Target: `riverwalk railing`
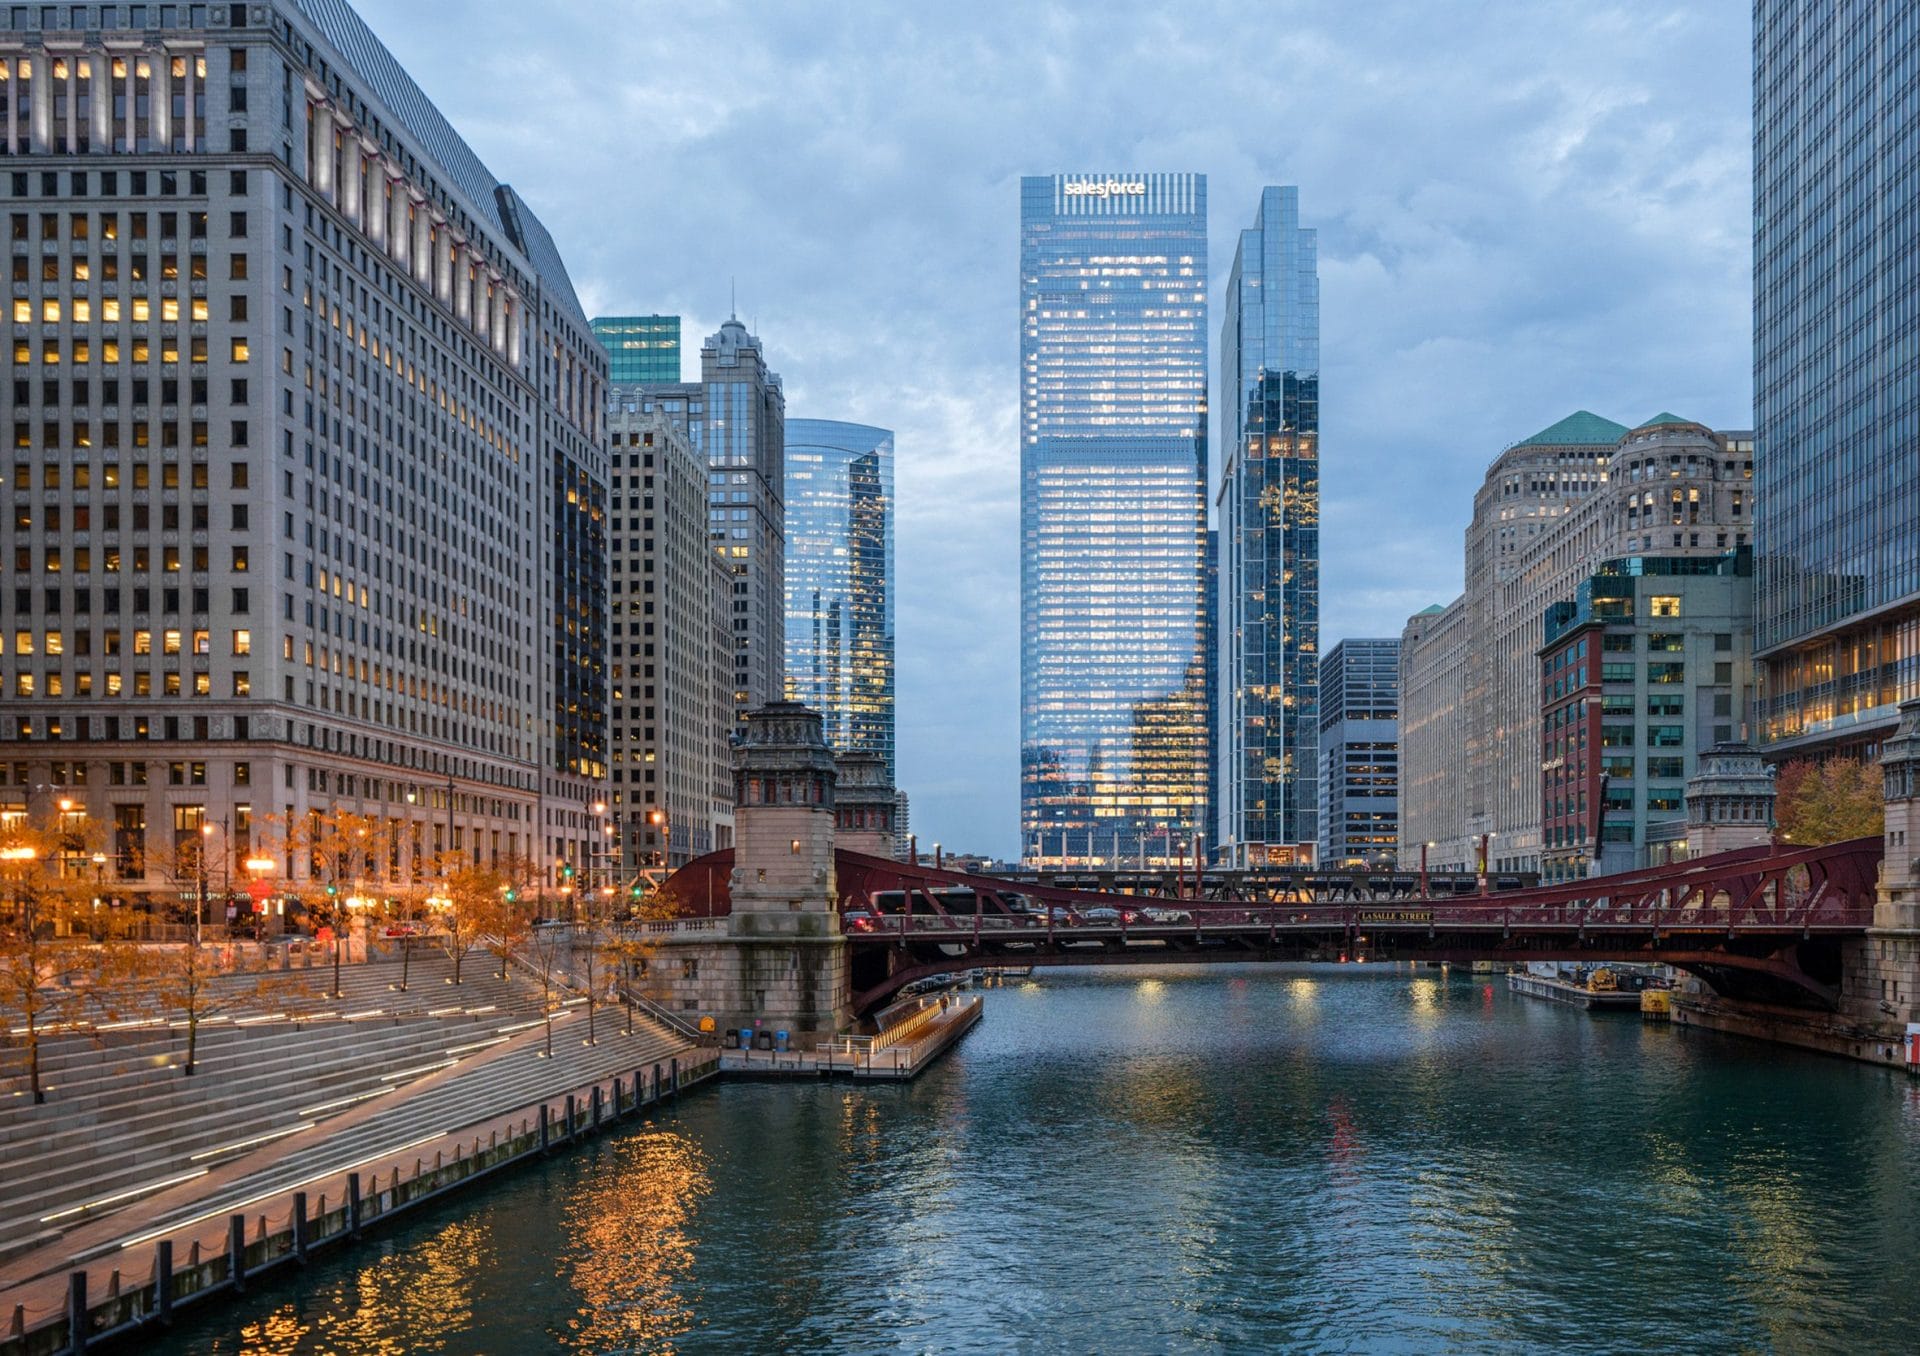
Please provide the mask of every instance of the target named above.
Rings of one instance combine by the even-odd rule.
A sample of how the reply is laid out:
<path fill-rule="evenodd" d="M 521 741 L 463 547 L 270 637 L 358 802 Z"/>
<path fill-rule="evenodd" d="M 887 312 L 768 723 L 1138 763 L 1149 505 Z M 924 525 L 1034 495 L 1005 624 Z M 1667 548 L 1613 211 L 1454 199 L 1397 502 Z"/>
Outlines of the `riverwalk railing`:
<path fill-rule="evenodd" d="M 176 1236 L 202 1220 L 162 1226 L 119 1245 L 96 1264 L 67 1273 L 64 1301 L 17 1302 L 1 1317 L 0 1356 L 78 1356 L 97 1343 L 124 1338 L 152 1324 L 169 1322 L 176 1310 L 219 1295 L 243 1294 L 249 1281 L 288 1262 L 304 1263 L 313 1250 L 359 1239 L 364 1230 L 474 1180 L 580 1140 L 606 1124 L 677 1098 L 678 1092 L 719 1072 L 718 1054 L 704 1052 L 683 1068 L 677 1057 L 652 1065 L 650 1090 L 645 1067 L 545 1101 L 515 1125 L 455 1143 L 451 1157 L 437 1149 L 431 1162 L 416 1155 L 409 1170 L 402 1159 L 384 1173 L 348 1172 L 333 1195 L 288 1188 L 285 1213 L 228 1213 L 223 1235 L 204 1234 L 189 1241 L 184 1256 L 176 1255 Z M 138 1277 L 108 1262 L 145 1241 L 155 1246 L 150 1260 Z"/>

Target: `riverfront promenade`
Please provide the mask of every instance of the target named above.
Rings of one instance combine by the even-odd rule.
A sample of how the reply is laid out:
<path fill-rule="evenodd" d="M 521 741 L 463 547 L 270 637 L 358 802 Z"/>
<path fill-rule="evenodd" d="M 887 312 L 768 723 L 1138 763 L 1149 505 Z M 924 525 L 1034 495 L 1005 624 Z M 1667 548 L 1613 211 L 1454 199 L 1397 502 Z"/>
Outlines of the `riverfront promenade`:
<path fill-rule="evenodd" d="M 248 1243 L 289 1230 L 298 1191 L 310 1198 L 309 1219 L 341 1209 L 353 1178 L 370 1202 L 400 1200 L 401 1188 L 454 1163 L 501 1158 L 500 1146 L 537 1130 L 545 1106 L 550 1125 L 565 1125 L 567 1108 L 612 1107 L 616 1078 L 625 1104 L 701 1062 L 702 1056 L 682 1034 L 650 1019 L 608 1005 L 596 1015 L 596 1044 L 587 1045 L 584 1000 L 572 999 L 554 1015 L 552 1058 L 540 1014 L 527 1014 L 527 979 L 503 982 L 472 965 L 458 990 L 434 961 L 414 961 L 408 994 L 389 996 L 407 1015 L 361 1008 L 352 1022 L 339 1018 L 268 1023 L 220 1033 L 210 1040 L 201 1072 L 188 1081 L 171 1062 L 109 1055 L 91 1077 L 112 1093 L 89 1097 L 85 1075 L 57 1075 L 45 1107 L 17 1100 L 0 1111 L 21 1141 L 7 1144 L 10 1172 L 0 1191 L 0 1250 L 10 1254 L 0 1265 L 0 1352 L 62 1348 L 13 1340 L 65 1317 L 75 1269 L 86 1270 L 89 1304 L 151 1284 L 164 1241 L 181 1272 L 196 1258 L 225 1256 L 235 1214 L 243 1216 Z M 70 1139 L 92 1146 L 97 1160 L 131 1155 L 136 1184 L 109 1190 L 85 1158 L 68 1166 L 61 1143 Z M 66 1176 L 87 1199 L 37 1216 L 19 1209 L 39 1180 Z M 352 969 L 363 995 L 398 979 L 399 965 L 380 962 Z M 261 1104 L 245 1114 L 218 1100 L 228 1082 Z M 268 1066 L 269 1087 L 250 1086 L 248 1068 L 254 1062 Z M 285 1067 L 287 1048 L 319 1073 Z M 163 1104 L 158 1124 L 140 1109 L 149 1101 Z M 496 1001 L 503 990 L 520 999 L 511 1005 Z M 169 1109 L 167 1099 L 184 1094 L 191 1100 Z M 36 1159 L 56 1165 L 35 1173 Z M 194 1151 L 211 1134 L 217 1144 Z"/>

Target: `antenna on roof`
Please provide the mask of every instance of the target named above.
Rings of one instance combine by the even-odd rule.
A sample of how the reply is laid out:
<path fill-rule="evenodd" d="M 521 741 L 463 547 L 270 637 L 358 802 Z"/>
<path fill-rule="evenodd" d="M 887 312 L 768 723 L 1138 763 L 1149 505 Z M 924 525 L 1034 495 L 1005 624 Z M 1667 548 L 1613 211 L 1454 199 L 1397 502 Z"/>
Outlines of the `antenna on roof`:
<path fill-rule="evenodd" d="M 730 276 L 730 318 L 737 320 L 737 289 L 735 277 Z"/>

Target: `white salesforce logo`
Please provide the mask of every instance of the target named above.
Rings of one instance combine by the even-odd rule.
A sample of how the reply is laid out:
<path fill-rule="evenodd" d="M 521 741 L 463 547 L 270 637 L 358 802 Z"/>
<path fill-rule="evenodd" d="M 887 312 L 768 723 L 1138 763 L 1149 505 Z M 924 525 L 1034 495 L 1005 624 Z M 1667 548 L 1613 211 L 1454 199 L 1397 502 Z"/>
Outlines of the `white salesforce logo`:
<path fill-rule="evenodd" d="M 1068 183 L 1063 188 L 1064 197 L 1092 197 L 1105 198 L 1124 195 L 1133 196 L 1145 196 L 1146 184 L 1139 182 L 1128 182 L 1115 179 L 1101 181 Z"/>

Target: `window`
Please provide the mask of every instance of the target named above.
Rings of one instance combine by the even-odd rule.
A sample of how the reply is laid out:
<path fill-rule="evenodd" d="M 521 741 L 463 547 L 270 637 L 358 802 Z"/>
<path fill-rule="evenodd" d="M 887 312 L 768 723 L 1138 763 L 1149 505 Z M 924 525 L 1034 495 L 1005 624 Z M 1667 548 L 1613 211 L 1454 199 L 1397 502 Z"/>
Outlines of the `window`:
<path fill-rule="evenodd" d="M 1649 598 L 1649 615 L 1658 618 L 1678 618 L 1681 614 L 1681 601 L 1678 596 L 1666 595 L 1655 595 Z"/>
<path fill-rule="evenodd" d="M 1685 681 L 1685 664 L 1676 662 L 1650 662 L 1647 666 L 1648 681 L 1652 683 L 1679 683 Z"/>

